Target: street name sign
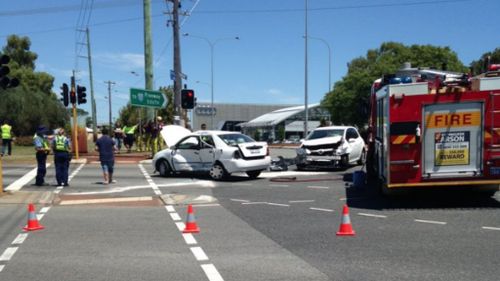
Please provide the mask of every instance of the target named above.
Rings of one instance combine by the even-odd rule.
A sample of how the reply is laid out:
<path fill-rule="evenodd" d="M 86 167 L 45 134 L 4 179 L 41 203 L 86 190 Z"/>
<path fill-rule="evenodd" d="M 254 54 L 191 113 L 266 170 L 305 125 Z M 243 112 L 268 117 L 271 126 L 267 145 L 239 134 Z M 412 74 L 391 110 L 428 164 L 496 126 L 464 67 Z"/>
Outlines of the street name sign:
<path fill-rule="evenodd" d="M 144 107 L 157 108 L 161 108 L 166 106 L 167 100 L 162 92 L 158 91 L 145 90 L 145 89 L 130 88 L 130 102 L 132 106 Z"/>

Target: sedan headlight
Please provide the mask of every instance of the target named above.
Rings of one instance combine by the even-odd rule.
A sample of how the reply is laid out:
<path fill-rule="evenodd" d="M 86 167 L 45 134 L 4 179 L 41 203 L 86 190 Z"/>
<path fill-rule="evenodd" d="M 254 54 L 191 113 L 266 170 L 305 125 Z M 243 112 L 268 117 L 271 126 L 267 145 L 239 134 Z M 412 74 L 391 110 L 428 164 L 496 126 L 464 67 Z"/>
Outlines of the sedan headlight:
<path fill-rule="evenodd" d="M 296 151 L 297 155 L 304 155 L 306 154 L 306 150 L 304 148 L 300 147 L 301 148 L 297 148 Z"/>

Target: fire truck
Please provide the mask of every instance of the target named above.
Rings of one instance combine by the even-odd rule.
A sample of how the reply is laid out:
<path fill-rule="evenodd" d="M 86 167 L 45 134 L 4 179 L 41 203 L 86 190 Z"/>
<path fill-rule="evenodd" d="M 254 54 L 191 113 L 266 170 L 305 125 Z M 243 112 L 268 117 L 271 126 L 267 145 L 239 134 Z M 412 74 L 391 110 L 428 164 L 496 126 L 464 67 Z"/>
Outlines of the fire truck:
<path fill-rule="evenodd" d="M 375 179 L 383 194 L 390 194 L 398 190 L 421 188 L 472 188 L 484 191 L 484 194 L 493 195 L 498 189 L 500 182 L 500 65 L 490 65 L 487 72 L 474 77 L 465 74 L 429 69 L 413 68 L 406 62 L 402 69 L 391 75 L 385 75 L 374 82 L 371 89 L 367 165 L 368 178 Z"/>

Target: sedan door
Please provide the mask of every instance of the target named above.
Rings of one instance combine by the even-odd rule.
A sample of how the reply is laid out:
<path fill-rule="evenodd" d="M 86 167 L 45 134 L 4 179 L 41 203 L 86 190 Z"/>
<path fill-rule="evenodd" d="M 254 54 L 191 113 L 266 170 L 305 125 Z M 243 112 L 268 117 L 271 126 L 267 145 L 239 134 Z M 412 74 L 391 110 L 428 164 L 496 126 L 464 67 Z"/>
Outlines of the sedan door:
<path fill-rule="evenodd" d="M 190 136 L 181 140 L 175 147 L 172 151 L 172 160 L 175 171 L 198 171 L 202 170 L 202 167 L 200 155 L 200 141 L 198 136 Z"/>
<path fill-rule="evenodd" d="M 203 135 L 199 138 L 201 138 L 201 142 L 200 155 L 202 169 L 208 171 L 213 165 L 216 159 L 215 152 L 215 145 L 213 139 L 211 135 Z"/>
<path fill-rule="evenodd" d="M 346 134 L 346 140 L 348 141 L 350 148 L 351 152 L 350 153 L 349 161 L 358 160 L 361 155 L 364 144 L 363 140 L 354 128 L 348 128 Z"/>

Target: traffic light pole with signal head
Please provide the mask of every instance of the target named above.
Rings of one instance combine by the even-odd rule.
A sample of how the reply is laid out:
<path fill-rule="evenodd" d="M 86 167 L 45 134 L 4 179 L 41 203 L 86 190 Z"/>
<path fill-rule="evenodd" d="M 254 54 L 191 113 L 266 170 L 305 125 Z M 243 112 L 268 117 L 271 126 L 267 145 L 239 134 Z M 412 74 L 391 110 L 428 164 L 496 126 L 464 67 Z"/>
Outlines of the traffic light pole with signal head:
<path fill-rule="evenodd" d="M 76 98 L 75 87 L 76 87 L 74 75 L 74 71 L 73 70 L 73 75 L 71 78 L 71 83 L 70 100 L 72 104 L 73 122 L 73 136 L 72 140 L 73 144 L 73 148 L 75 153 L 75 159 L 79 159 L 78 137 L 78 135 L 77 116 L 76 107 Z"/>
<path fill-rule="evenodd" d="M 195 97 L 194 90 L 190 89 L 182 89 L 181 92 L 181 107 L 184 109 L 193 109 L 195 104 Z"/>
<path fill-rule="evenodd" d="M 66 108 L 69 104 L 69 88 L 67 84 L 66 83 L 62 83 L 64 84 L 61 87 L 62 93 L 61 91 L 61 96 L 62 96 L 61 100 Z"/>
<path fill-rule="evenodd" d="M 86 87 L 82 86 L 78 86 L 76 87 L 77 97 L 77 101 L 79 105 L 81 104 L 85 104 L 87 102 L 86 97 L 87 96 L 86 91 Z"/>

